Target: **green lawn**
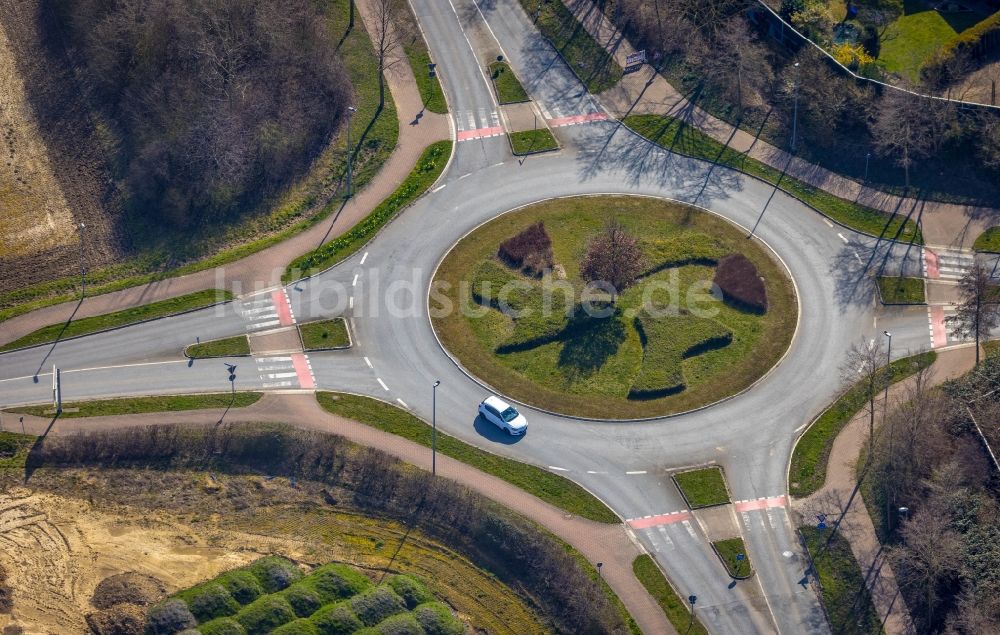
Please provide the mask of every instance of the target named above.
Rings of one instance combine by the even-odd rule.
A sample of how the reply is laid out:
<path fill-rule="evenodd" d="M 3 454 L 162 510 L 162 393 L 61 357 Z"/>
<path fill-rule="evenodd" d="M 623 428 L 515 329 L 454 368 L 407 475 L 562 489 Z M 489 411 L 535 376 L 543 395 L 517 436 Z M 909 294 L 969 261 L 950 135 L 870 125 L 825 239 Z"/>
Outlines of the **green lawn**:
<path fill-rule="evenodd" d="M 824 483 L 830 450 L 836 437 L 843 428 L 868 402 L 868 395 L 863 382 L 859 382 L 850 388 L 821 414 L 801 436 L 793 451 L 789 473 L 789 491 L 793 496 L 804 497 L 816 492 Z M 894 361 L 890 366 L 892 384 L 900 381 L 933 364 L 937 355 L 932 351 Z"/>
<path fill-rule="evenodd" d="M 668 619 L 678 632 L 694 635 L 707 635 L 707 631 L 697 618 L 692 620 L 690 606 L 686 601 L 679 597 L 654 561 L 651 556 L 644 554 L 637 557 L 633 562 L 632 567 L 635 575 L 660 606 Z"/>
<path fill-rule="evenodd" d="M 1000 340 L 994 340 L 988 341 L 982 344 L 986 357 L 1000 356 Z"/>
<path fill-rule="evenodd" d="M 924 280 L 920 278 L 887 277 L 879 276 L 877 280 L 883 303 L 888 304 L 922 304 L 926 303 Z"/>
<path fill-rule="evenodd" d="M 834 633 L 869 634 L 875 635 L 883 632 L 879 618 L 865 584 L 863 571 L 855 559 L 847 541 L 838 533 L 827 547 L 830 529 L 821 531 L 813 526 L 804 526 L 799 529 L 804 539 L 821 586 L 821 597 Z"/>
<path fill-rule="evenodd" d="M 939 13 L 920 0 L 905 0 L 904 5 L 904 13 L 888 26 L 882 39 L 881 51 L 877 62 L 889 72 L 900 75 L 914 83 L 920 83 L 920 70 L 927 58 L 955 36 L 978 23 L 984 16 L 975 12 L 965 12 L 945 14 Z"/>
<path fill-rule="evenodd" d="M 425 41 L 408 2 L 399 3 L 398 20 L 405 25 L 405 31 L 409 34 L 402 45 L 412 70 L 421 98 L 426 109 L 435 113 L 443 114 L 448 112 L 446 99 L 437 76 L 431 77 L 429 71 L 429 65 L 432 61 Z"/>
<path fill-rule="evenodd" d="M 436 448 L 439 452 L 506 481 L 569 513 L 602 523 L 617 523 L 621 520 L 598 499 L 569 479 L 537 467 L 492 454 L 438 431 Z M 365 397 L 331 392 L 317 392 L 317 400 L 324 409 L 334 414 L 358 421 L 428 447 L 432 441 L 432 429 L 428 424 L 415 416 L 390 404 Z"/>
<path fill-rule="evenodd" d="M 23 469 L 29 452 L 36 441 L 37 437 L 30 435 L 6 431 L 0 431 L 0 470 L 7 469 Z M 7 416 L 5 425 L 9 427 L 18 425 L 9 421 Z"/>
<path fill-rule="evenodd" d="M 522 6 L 540 32 L 559 52 L 591 93 L 599 93 L 615 85 L 622 77 L 623 71 L 611 55 L 593 39 L 560 0 L 519 0 Z"/>
<path fill-rule="evenodd" d="M 440 175 L 446 165 L 451 153 L 452 141 L 438 141 L 426 148 L 412 171 L 394 193 L 384 200 L 367 216 L 349 231 L 316 249 L 300 256 L 290 263 L 282 277 L 283 282 L 318 273 L 331 267 L 352 254 L 364 245 L 387 223 L 428 189 Z"/>
<path fill-rule="evenodd" d="M 513 71 L 507 63 L 498 61 L 490 64 L 489 69 L 490 75 L 500 104 L 506 104 L 530 101 L 530 98 L 517 78 Z"/>
<path fill-rule="evenodd" d="M 515 132 L 508 133 L 513 153 L 516 155 L 525 155 L 543 152 L 557 149 L 559 147 L 556 140 L 550 131 L 546 128 Z"/>
<path fill-rule="evenodd" d="M 717 466 L 678 473 L 673 476 L 674 480 L 686 499 L 691 509 L 699 508 L 729 503 L 730 497 L 725 483 L 723 471 Z"/>
<path fill-rule="evenodd" d="M 257 402 L 264 394 L 257 392 L 238 392 L 234 395 L 230 393 L 220 393 L 126 398 L 62 403 L 63 411 L 61 418 L 70 418 L 180 411 L 233 407 L 236 408 L 247 407 Z M 7 409 L 4 411 L 37 416 L 49 416 L 54 409 L 51 405 Z"/>
<path fill-rule="evenodd" d="M 974 248 L 978 251 L 996 253 L 1000 253 L 1000 226 L 989 228 L 978 237 L 974 244 Z"/>
<path fill-rule="evenodd" d="M 350 340 L 345 319 L 340 317 L 332 319 L 298 324 L 300 336 L 305 350 L 320 350 L 338 348 L 344 348 L 350 346 Z"/>
<path fill-rule="evenodd" d="M 752 567 L 746 547 L 742 538 L 737 537 L 713 542 L 712 543 L 731 577 L 738 578 L 748 577 L 753 571 Z M 743 560 L 737 560 L 738 554 L 743 554 Z"/>
<path fill-rule="evenodd" d="M 187 357 L 194 358 L 206 358 L 240 356 L 246 356 L 251 354 L 248 335 L 239 335 L 233 337 L 208 341 L 190 345 L 184 349 L 184 353 Z"/>
<path fill-rule="evenodd" d="M 893 215 L 837 197 L 823 190 L 783 174 L 778 170 L 725 146 L 708 135 L 678 119 L 669 116 L 644 114 L 627 116 L 623 121 L 625 125 L 640 135 L 673 152 L 700 159 L 711 161 L 735 169 L 773 184 L 801 200 L 829 218 L 851 229 L 874 236 L 921 244 L 923 240 L 919 227 L 915 222 L 900 215 Z"/>
<path fill-rule="evenodd" d="M 201 291 L 178 297 L 107 314 L 78 319 L 70 322 L 50 325 L 37 330 L 0 347 L 1 351 L 47 343 L 71 337 L 78 336 L 205 307 L 220 302 L 231 299 L 233 295 L 227 291 L 213 289 Z"/>
<path fill-rule="evenodd" d="M 497 218 L 469 234 L 447 255 L 437 273 L 442 298 L 432 297 L 433 324 L 445 347 L 473 374 L 486 378 L 499 391 L 521 401 L 577 416 L 620 419 L 647 417 L 682 411 L 710 403 L 746 388 L 780 358 L 787 346 L 797 319 L 796 299 L 783 269 L 754 241 L 723 219 L 668 201 L 620 196 L 603 196 L 547 201 Z M 578 304 L 584 289 L 579 263 L 589 240 L 613 216 L 637 237 L 646 259 L 647 275 L 617 298 L 613 315 L 590 317 Z M 771 308 L 763 314 L 749 312 L 702 292 L 710 286 L 718 259 L 735 251 L 747 255 L 764 279 Z M 494 258 L 500 243 L 538 221 L 543 221 L 552 243 L 554 262 L 567 277 L 547 282 L 529 277 Z M 515 320 L 500 310 L 500 289 L 515 289 L 504 300 L 522 315 Z M 445 299 L 460 310 L 444 311 Z"/>
<path fill-rule="evenodd" d="M 262 209 L 246 213 L 237 223 L 224 226 L 209 226 L 202 232 L 185 231 L 165 235 L 161 226 L 129 228 L 148 238 L 149 243 L 139 255 L 125 262 L 87 271 L 87 290 L 90 295 L 102 294 L 225 265 L 277 244 L 322 221 L 339 208 L 347 162 L 346 141 L 347 130 L 345 125 L 314 163 L 314 169 L 275 200 L 263 202 Z M 355 190 L 362 188 L 376 175 L 397 144 L 398 126 L 395 105 L 391 98 L 387 99 L 383 109 L 376 117 L 379 91 L 378 86 L 377 58 L 360 19 L 355 20 L 355 27 L 347 34 L 348 0 L 331 0 L 328 4 L 328 26 L 338 40 L 344 36 L 338 51 L 354 90 L 353 143 L 358 144 L 353 176 Z M 79 293 L 79 276 L 75 275 L 0 293 L 0 321 L 43 307 L 75 299 Z"/>

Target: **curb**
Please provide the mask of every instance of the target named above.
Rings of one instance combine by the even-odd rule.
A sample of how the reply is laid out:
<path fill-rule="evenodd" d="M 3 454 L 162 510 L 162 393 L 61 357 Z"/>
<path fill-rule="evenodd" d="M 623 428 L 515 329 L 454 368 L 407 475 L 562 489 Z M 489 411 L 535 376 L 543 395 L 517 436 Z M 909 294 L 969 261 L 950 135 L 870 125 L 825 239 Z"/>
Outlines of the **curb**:
<path fill-rule="evenodd" d="M 729 489 L 724 468 L 720 465 L 716 463 L 707 463 L 700 466 L 693 466 L 681 468 L 670 473 L 670 477 L 675 486 L 680 493 L 689 511 L 693 512 L 699 510 L 725 506 L 734 504 L 732 493 Z M 677 475 L 697 471 L 704 469 L 718 469 L 721 475 L 728 499 L 727 501 L 708 505 L 694 506 L 688 498 L 680 484 L 676 479 Z"/>
<path fill-rule="evenodd" d="M 350 349 L 353 345 L 353 340 L 350 327 L 347 319 L 342 316 L 332 318 L 315 320 L 309 322 L 295 323 L 296 330 L 303 353 L 328 351 L 345 350 Z M 339 320 L 343 322 L 348 339 L 348 344 L 344 346 L 336 346 L 321 348 L 306 348 L 302 337 L 301 326 L 313 323 L 327 321 L 334 321 Z"/>

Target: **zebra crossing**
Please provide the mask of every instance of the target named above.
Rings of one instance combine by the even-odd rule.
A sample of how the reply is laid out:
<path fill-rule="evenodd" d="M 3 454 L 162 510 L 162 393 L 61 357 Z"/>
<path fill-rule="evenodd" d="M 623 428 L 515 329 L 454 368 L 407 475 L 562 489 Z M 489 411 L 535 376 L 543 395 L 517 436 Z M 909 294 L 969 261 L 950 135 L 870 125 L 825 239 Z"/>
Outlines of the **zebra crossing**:
<path fill-rule="evenodd" d="M 481 107 L 474 111 L 470 110 L 456 111 L 454 117 L 456 128 L 456 141 L 463 141 L 500 136 L 504 134 L 504 129 L 501 123 L 499 113 L 495 110 L 491 110 Z"/>
<path fill-rule="evenodd" d="M 240 299 L 236 305 L 236 309 L 243 319 L 246 331 L 249 333 L 295 325 L 295 321 L 287 291 L 283 288 Z"/>
<path fill-rule="evenodd" d="M 701 542 L 698 533 L 693 526 L 691 517 L 686 518 L 680 517 L 674 521 L 641 528 L 633 527 L 633 531 L 650 546 L 655 553 L 668 553 L 678 549 L 696 549 L 701 547 Z"/>
<path fill-rule="evenodd" d="M 975 253 L 970 250 L 947 248 L 923 248 L 923 273 L 925 278 L 933 280 L 938 279 L 956 281 L 961 279 L 972 267 L 975 263 Z"/>
<path fill-rule="evenodd" d="M 547 121 L 549 127 L 561 127 L 599 121 L 604 121 L 608 119 L 608 115 L 601 111 L 592 101 L 583 109 L 587 112 L 570 112 L 568 113 L 557 104 L 552 106 L 551 110 L 542 104 L 540 107 L 543 116 Z"/>
<path fill-rule="evenodd" d="M 949 318 L 953 317 L 957 312 L 956 306 L 952 305 L 932 305 L 928 307 L 928 321 L 932 348 L 939 348 L 967 342 L 973 339 L 956 335 L 948 325 Z"/>
<path fill-rule="evenodd" d="M 254 358 L 261 381 L 262 387 L 266 389 L 292 389 L 296 388 L 307 389 L 312 389 L 316 387 L 315 377 L 308 357 L 303 353 L 294 353 L 287 355 L 263 356 Z"/>

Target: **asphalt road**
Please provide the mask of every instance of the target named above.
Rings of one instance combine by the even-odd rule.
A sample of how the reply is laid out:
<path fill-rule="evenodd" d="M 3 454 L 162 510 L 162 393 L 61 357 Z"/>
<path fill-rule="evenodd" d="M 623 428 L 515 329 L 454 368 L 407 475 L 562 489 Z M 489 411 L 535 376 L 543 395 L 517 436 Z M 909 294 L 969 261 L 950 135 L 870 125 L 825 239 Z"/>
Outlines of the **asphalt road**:
<path fill-rule="evenodd" d="M 563 151 L 521 160 L 513 158 L 502 135 L 458 141 L 451 164 L 438 185 L 382 231 L 365 249 L 326 273 L 285 288 L 296 320 L 343 315 L 350 320 L 355 345 L 351 350 L 308 355 L 317 388 L 351 391 L 398 403 L 429 420 L 432 382 L 439 379 L 437 421 L 444 431 L 497 453 L 555 470 L 587 487 L 627 520 L 678 511 L 686 506 L 668 477 L 670 469 L 713 461 L 724 466 L 735 500 L 777 499 L 786 492 L 786 469 L 795 434 L 841 390 L 841 365 L 850 346 L 892 330 L 894 357 L 929 348 L 927 311 L 896 311 L 876 319 L 876 302 L 869 272 L 918 268 L 920 250 L 876 240 L 835 225 L 776 189 L 729 170 L 664 152 L 610 120 L 557 128 Z M 488 379 L 471 379 L 438 345 L 427 315 L 427 291 L 436 266 L 456 241 L 480 224 L 511 209 L 552 197 L 600 193 L 646 195 L 696 203 L 754 232 L 754 239 L 772 249 L 790 271 L 800 299 L 800 323 L 787 356 L 763 380 L 741 395 L 694 413 L 643 422 L 583 421 L 523 408 L 531 425 L 527 436 L 511 441 L 476 419 L 476 405 L 489 392 Z M 237 363 L 237 390 L 268 389 L 288 375 L 284 358 L 185 361 L 180 353 L 185 344 L 254 330 L 253 311 L 267 311 L 267 293 L 211 308 L 100 334 L 0 355 L 0 405 L 50 402 L 53 366 L 60 367 L 64 400 L 128 395 L 230 390 L 224 363 Z M 637 539 L 659 560 L 683 595 L 697 594 L 697 615 L 713 633 L 823 633 L 827 628 L 784 502 L 737 513 L 757 573 L 752 580 L 732 585 L 697 522 L 665 523 L 634 530 Z M 498 0 L 480 8 L 469 2 L 412 1 L 427 38 L 459 130 L 488 128 L 497 105 L 465 31 L 483 17 L 531 94 L 552 117 L 601 113 L 599 107 L 540 36 L 514 0 Z"/>

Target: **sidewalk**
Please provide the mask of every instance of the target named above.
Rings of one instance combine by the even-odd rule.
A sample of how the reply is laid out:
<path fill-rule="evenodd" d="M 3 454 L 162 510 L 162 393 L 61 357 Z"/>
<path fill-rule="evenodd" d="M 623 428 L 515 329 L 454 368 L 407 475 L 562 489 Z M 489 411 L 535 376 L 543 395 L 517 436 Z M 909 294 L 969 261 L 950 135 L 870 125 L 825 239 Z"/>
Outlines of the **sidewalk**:
<path fill-rule="evenodd" d="M 615 116 L 648 113 L 673 116 L 684 120 L 716 140 L 791 176 L 843 198 L 891 213 L 912 214 L 913 220 L 919 220 L 927 245 L 970 248 L 978 235 L 991 226 L 1000 224 L 1000 209 L 969 206 L 904 198 L 865 187 L 860 183 L 803 160 L 798 159 L 745 131 L 740 130 L 693 105 L 649 65 L 642 70 L 625 76 L 618 85 L 597 96 L 602 105 Z M 625 67 L 626 56 L 636 51 L 592 0 L 565 0 L 566 5 L 596 41 L 613 54 L 620 66 Z"/>
<path fill-rule="evenodd" d="M 590 563 L 603 562 L 602 573 L 604 579 L 618 595 L 643 632 L 652 635 L 676 633 L 659 606 L 633 574 L 631 566 L 633 560 L 644 552 L 630 539 L 624 524 L 603 524 L 573 516 L 502 480 L 442 454 L 437 457 L 437 473 L 443 477 L 456 481 L 538 523 L 580 551 Z M 424 470 L 431 470 L 431 454 L 428 448 L 402 438 L 326 412 L 318 404 L 313 394 L 269 393 L 251 407 L 231 410 L 226 416 L 227 423 L 279 422 L 303 428 L 338 434 L 357 444 L 376 448 Z M 57 421 L 47 433 L 59 435 L 94 430 L 163 424 L 214 425 L 218 420 L 223 410 L 203 410 L 183 412 L 68 419 Z M 24 416 L 26 430 L 33 434 L 43 434 L 50 425 L 50 418 Z"/>
<path fill-rule="evenodd" d="M 869 586 L 878 615 L 885 618 L 885 632 L 890 635 L 912 633 L 913 629 L 908 610 L 899 592 L 895 577 L 875 533 L 875 529 L 860 492 L 858 491 L 838 530 L 849 542 L 853 553 L 863 573 L 867 574 L 870 568 L 874 571 Z M 856 484 L 855 466 L 860 453 L 868 440 L 868 414 L 864 410 L 850 421 L 835 439 L 829 459 L 825 483 L 820 490 L 805 498 L 794 500 L 791 507 L 808 521 L 814 520 L 816 514 L 826 513 L 832 520 L 839 516 L 847 503 Z M 931 366 L 930 384 L 936 385 L 965 373 L 973 367 L 975 352 L 970 346 L 938 352 L 937 361 Z M 912 377 L 890 387 L 890 403 L 906 393 L 913 383 Z"/>
<path fill-rule="evenodd" d="M 75 315 L 75 319 L 112 312 L 207 289 L 224 287 L 245 293 L 278 285 L 285 266 L 296 257 L 346 232 L 393 192 L 408 175 L 426 147 L 436 141 L 449 139 L 451 135 L 448 116 L 425 111 L 408 61 L 401 48 L 397 47 L 393 54 L 400 59 L 386 70 L 387 83 L 396 106 L 399 124 L 399 135 L 396 147 L 377 175 L 340 210 L 319 224 L 278 244 L 226 265 L 115 292 L 86 298 Z M 0 344 L 7 343 L 44 326 L 64 322 L 72 315 L 77 302 L 72 301 L 36 310 L 0 323 Z M 373 32 L 372 8 L 376 0 L 359 0 L 357 6 L 360 16 Z"/>

